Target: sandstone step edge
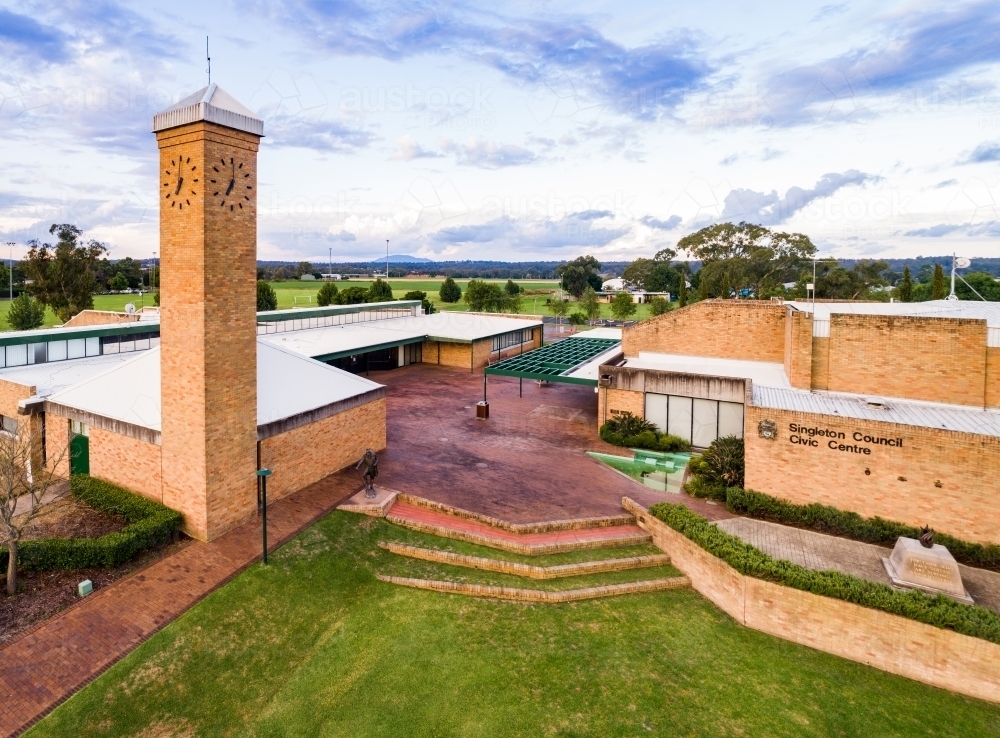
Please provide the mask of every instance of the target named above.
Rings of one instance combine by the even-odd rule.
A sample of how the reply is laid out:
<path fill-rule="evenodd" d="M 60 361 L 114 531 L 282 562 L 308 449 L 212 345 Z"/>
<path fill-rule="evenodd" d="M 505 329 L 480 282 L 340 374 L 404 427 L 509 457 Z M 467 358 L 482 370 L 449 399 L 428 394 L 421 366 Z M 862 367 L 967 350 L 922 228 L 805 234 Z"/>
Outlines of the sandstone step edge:
<path fill-rule="evenodd" d="M 488 536 L 456 530 L 442 526 L 415 521 L 393 515 L 389 512 L 386 516 L 386 521 L 417 531 L 505 551 L 511 553 L 533 556 L 603 548 L 612 548 L 638 545 L 651 542 L 653 537 L 647 533 L 636 533 L 608 539 L 596 539 L 584 541 L 570 541 L 562 543 L 534 544 L 508 541 Z"/>
<path fill-rule="evenodd" d="M 383 541 L 377 544 L 382 548 L 398 555 L 420 560 L 481 570 L 514 575 L 537 580 L 546 580 L 592 574 L 632 570 L 662 566 L 670 563 L 669 554 L 654 554 L 632 557 L 598 560 L 545 567 L 473 556 Z"/>
<path fill-rule="evenodd" d="M 381 575 L 377 575 L 378 579 L 383 582 L 425 590 L 504 600 L 555 604 L 628 594 L 662 591 L 686 587 L 690 585 L 690 580 L 685 576 L 599 586 L 580 589 L 555 592 L 443 581 Z"/>
<path fill-rule="evenodd" d="M 635 517 L 628 513 L 616 515 L 526 523 L 513 523 L 500 519 L 405 493 L 399 493 L 395 500 L 457 517 L 476 521 L 506 531 L 519 534 L 551 532 L 565 530 L 579 530 L 635 524 Z"/>

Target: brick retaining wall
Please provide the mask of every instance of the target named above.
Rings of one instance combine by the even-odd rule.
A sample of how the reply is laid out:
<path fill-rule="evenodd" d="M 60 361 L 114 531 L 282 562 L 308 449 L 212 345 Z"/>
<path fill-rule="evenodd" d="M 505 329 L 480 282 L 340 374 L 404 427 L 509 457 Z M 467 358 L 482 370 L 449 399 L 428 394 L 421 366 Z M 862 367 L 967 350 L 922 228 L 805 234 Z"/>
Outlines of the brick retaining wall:
<path fill-rule="evenodd" d="M 670 556 L 673 565 L 690 578 L 692 587 L 741 624 L 768 634 L 937 687 L 1000 704 L 1000 645 L 876 610 L 745 576 L 653 516 L 629 498 L 623 498 L 623 508 L 636 515 L 638 524 L 652 535 L 654 544 Z"/>

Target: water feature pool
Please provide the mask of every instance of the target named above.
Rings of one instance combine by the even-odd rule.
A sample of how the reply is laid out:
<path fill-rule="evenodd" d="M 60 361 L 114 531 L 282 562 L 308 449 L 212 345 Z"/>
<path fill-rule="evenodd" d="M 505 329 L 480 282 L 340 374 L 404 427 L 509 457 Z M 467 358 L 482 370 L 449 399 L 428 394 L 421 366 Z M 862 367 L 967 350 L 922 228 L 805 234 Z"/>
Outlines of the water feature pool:
<path fill-rule="evenodd" d="M 633 453 L 633 458 L 609 454 L 588 451 L 587 455 L 625 474 L 653 490 L 670 493 L 680 493 L 686 468 L 692 455 L 688 452 L 669 453 L 630 449 Z"/>

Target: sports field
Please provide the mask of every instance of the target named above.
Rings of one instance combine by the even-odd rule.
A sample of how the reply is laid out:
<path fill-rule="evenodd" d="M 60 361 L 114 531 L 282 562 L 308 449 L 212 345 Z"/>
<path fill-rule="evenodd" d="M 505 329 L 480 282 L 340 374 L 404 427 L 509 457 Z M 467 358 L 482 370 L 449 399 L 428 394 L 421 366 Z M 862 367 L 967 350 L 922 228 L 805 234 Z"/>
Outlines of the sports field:
<path fill-rule="evenodd" d="M 435 548 L 441 540 L 375 519 L 337 511 L 327 516 L 274 554 L 267 569 L 256 565 L 201 602 L 57 709 L 27 734 L 33 738 L 67 736 L 321 736 L 352 738 L 539 736 L 960 736 L 964 738 L 1000 735 L 1000 706 L 969 699 L 743 628 L 690 588 L 560 605 L 538 605 L 482 600 L 410 589 L 377 581 L 376 572 L 425 577 L 429 566 L 439 567 L 434 576 L 489 578 L 488 574 L 403 559 L 377 546 L 388 539 Z M 456 552 L 496 556 L 494 551 L 448 541 Z M 553 564 L 573 556 L 563 554 L 530 563 Z"/>

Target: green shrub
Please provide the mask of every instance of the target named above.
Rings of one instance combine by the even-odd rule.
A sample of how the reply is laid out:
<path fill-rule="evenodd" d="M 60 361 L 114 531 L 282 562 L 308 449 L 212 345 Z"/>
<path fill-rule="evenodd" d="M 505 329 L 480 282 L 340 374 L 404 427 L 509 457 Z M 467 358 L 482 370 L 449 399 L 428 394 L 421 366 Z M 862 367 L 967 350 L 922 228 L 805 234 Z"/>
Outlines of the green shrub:
<path fill-rule="evenodd" d="M 724 498 L 731 512 L 749 517 L 800 527 L 819 532 L 875 544 L 893 545 L 899 537 L 919 538 L 920 528 L 876 517 L 864 518 L 858 514 L 819 504 L 800 505 L 756 491 L 732 488 L 727 490 Z M 1000 571 L 1000 545 L 972 543 L 936 531 L 935 541 L 947 547 L 958 562 L 972 566 Z"/>
<path fill-rule="evenodd" d="M 277 296 L 274 290 L 267 281 L 258 280 L 256 287 L 256 306 L 257 311 L 269 311 L 277 309 L 278 301 Z"/>
<path fill-rule="evenodd" d="M 378 278 L 372 283 L 367 292 L 365 302 L 372 303 L 393 301 L 393 297 L 392 290 L 388 282 Z"/>
<path fill-rule="evenodd" d="M 70 476 L 70 489 L 73 496 L 97 510 L 122 517 L 129 523 L 123 530 L 97 538 L 41 539 L 22 541 L 19 547 L 20 566 L 26 569 L 72 569 L 117 566 L 130 560 L 143 551 L 167 542 L 182 523 L 181 514 L 158 503 L 125 490 L 108 482 L 83 475 Z M 0 568 L 6 568 L 8 559 L 6 547 L 0 550 Z"/>
<path fill-rule="evenodd" d="M 705 482 L 712 486 L 721 486 L 722 488 L 743 487 L 745 472 L 745 448 L 743 439 L 735 436 L 727 436 L 718 438 L 712 442 L 702 455 L 698 467 L 698 474 L 703 477 Z"/>
<path fill-rule="evenodd" d="M 31 330 L 42 326 L 45 318 L 45 307 L 28 293 L 23 292 L 13 300 L 8 312 L 7 319 L 8 324 L 12 330 Z"/>
<path fill-rule="evenodd" d="M 439 291 L 439 297 L 443 303 L 457 303 L 462 297 L 462 290 L 456 283 L 453 278 L 449 276 L 444 281 Z"/>
<path fill-rule="evenodd" d="M 328 306 L 338 304 L 338 287 L 334 282 L 328 281 L 322 285 L 318 292 L 316 301 L 318 306 Z"/>
<path fill-rule="evenodd" d="M 787 561 L 774 559 L 758 549 L 721 530 L 682 505 L 669 503 L 658 503 L 649 508 L 650 514 L 667 524 L 711 554 L 724 561 L 742 574 L 793 588 L 879 610 L 1000 644 L 1000 615 L 986 608 L 965 605 L 942 595 L 930 596 L 915 590 L 898 591 L 889 586 L 834 571 L 813 571 Z"/>
<path fill-rule="evenodd" d="M 654 424 L 631 413 L 624 413 L 613 417 L 601 426 L 599 434 L 602 440 L 613 445 L 634 448 L 665 452 L 681 452 L 690 450 L 690 444 L 677 436 L 659 433 Z"/>

